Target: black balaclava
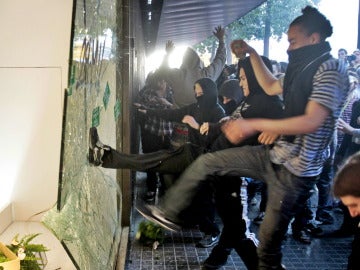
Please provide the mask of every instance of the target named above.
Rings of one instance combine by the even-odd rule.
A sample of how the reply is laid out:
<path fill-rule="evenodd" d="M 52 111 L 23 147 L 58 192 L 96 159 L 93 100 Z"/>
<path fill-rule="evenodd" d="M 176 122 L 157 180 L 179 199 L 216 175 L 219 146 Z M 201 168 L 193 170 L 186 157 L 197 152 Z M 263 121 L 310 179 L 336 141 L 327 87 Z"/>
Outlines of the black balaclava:
<path fill-rule="evenodd" d="M 203 95 L 198 97 L 196 97 L 197 103 L 202 112 L 210 112 L 218 102 L 218 94 L 217 87 L 214 81 L 209 78 L 201 78 L 195 82 L 195 84 L 197 83 L 201 86 L 203 91 Z"/>
<path fill-rule="evenodd" d="M 230 115 L 237 107 L 243 99 L 244 97 L 243 92 L 239 84 L 239 80 L 235 79 L 228 79 L 222 84 L 219 91 L 219 95 L 223 97 L 224 96 L 232 100 L 225 104 L 221 104 L 221 105 L 225 111 L 226 115 Z"/>

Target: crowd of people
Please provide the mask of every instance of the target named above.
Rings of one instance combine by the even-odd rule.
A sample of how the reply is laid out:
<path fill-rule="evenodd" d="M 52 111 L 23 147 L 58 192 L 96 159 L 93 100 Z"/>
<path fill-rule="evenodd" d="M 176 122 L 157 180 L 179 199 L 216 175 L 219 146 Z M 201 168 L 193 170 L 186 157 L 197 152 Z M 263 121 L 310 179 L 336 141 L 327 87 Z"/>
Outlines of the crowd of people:
<path fill-rule="evenodd" d="M 239 255 L 248 269 L 286 269 L 282 262 L 282 245 L 291 224 L 293 238 L 305 244 L 311 243 L 311 236 L 325 236 L 320 226 L 334 223 L 333 209 L 341 208 L 344 218 L 341 227 L 327 236 L 343 236 L 354 235 L 353 250 L 349 257 L 348 269 L 360 269 L 359 255 L 360 177 L 359 157 L 360 143 L 360 50 L 356 49 L 350 56 L 345 49 L 340 49 L 337 58 L 330 55 L 331 48 L 326 39 L 332 35 L 331 22 L 315 8 L 308 6 L 302 10 L 302 14 L 291 22 L 288 29 L 288 63 L 274 61 L 260 55 L 243 40 L 233 40 L 230 45 L 232 53 L 239 59 L 236 64 L 226 65 L 225 30 L 221 26 L 215 27 L 214 34 L 218 41 L 218 48 L 215 57 L 209 66 L 205 67 L 197 53 L 191 48 L 187 49 L 180 68 L 169 68 L 167 60 L 175 45 L 170 41 L 166 44 L 166 55 L 162 64 L 157 70 L 150 74 L 134 105 L 140 125 L 142 148 L 142 154 L 124 154 L 101 142 L 96 127 L 89 128 L 89 164 L 115 169 L 119 168 L 147 172 L 145 203 L 137 206 L 137 210 L 146 218 L 169 230 L 177 231 L 184 227 L 198 225 L 204 236 L 198 243 L 198 247 L 214 247 L 203 265 L 205 269 L 217 269 L 225 265 L 232 248 Z M 257 235 L 250 231 L 247 204 L 249 199 L 245 190 L 254 183 L 260 185 L 261 199 L 259 214 L 253 221 L 260 225 Z M 317 194 L 317 211 L 311 210 L 311 195 Z M 216 212 L 224 225 L 221 231 L 215 221 Z M 160 201 L 155 201 L 156 191 L 159 186 L 162 190 Z"/>

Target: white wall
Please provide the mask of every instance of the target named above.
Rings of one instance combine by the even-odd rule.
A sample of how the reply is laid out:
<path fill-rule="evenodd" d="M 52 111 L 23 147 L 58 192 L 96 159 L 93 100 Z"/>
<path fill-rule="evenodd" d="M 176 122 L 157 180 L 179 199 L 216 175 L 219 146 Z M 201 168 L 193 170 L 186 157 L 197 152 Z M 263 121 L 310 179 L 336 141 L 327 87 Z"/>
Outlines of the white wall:
<path fill-rule="evenodd" d="M 63 94 L 67 84 L 67 79 L 70 44 L 72 0 L 0 0 L 0 9 L 0 126 L 0 210 L 9 203 L 14 203 L 14 220 L 26 220 L 36 213 L 48 209 L 56 203 L 57 193 L 62 118 Z M 31 220 L 40 220 L 39 216 Z"/>

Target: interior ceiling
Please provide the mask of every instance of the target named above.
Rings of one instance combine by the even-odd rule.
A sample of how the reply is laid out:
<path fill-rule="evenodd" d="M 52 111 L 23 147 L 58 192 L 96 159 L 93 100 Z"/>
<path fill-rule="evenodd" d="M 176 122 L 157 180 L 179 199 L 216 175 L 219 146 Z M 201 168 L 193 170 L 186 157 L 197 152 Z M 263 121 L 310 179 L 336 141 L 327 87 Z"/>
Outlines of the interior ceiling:
<path fill-rule="evenodd" d="M 225 26 L 248 13 L 250 11 L 267 0 L 165 0 L 161 1 L 157 0 L 153 0 L 151 6 L 149 7 L 148 1 L 144 0 L 146 3 L 142 5 L 143 12 L 146 5 L 148 5 L 147 13 L 151 7 L 152 10 L 151 27 L 150 31 L 149 26 L 144 29 L 148 34 L 147 40 L 148 46 L 157 49 L 163 49 L 167 40 L 172 40 L 177 45 L 185 44 L 188 45 L 193 45 L 203 40 L 212 35 L 214 28 L 219 25 Z M 151 23 L 146 16 L 147 24 Z"/>

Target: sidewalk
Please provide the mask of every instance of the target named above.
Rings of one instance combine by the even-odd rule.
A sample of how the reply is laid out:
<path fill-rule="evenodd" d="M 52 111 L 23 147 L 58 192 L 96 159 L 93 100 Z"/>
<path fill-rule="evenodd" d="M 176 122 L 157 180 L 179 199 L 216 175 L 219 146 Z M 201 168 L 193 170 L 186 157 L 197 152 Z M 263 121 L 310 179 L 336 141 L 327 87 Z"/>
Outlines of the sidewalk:
<path fill-rule="evenodd" d="M 139 242 L 135 240 L 135 236 L 139 222 L 144 219 L 134 210 L 132 217 L 132 224 L 130 234 L 128 256 L 125 270 L 148 270 L 152 269 L 181 270 L 191 270 L 195 269 L 200 270 L 203 261 L 207 258 L 210 253 L 212 248 L 197 248 L 195 245 L 201 237 L 201 233 L 198 229 L 184 230 L 177 233 L 165 231 L 165 242 L 155 250 L 150 247 L 142 246 Z M 301 244 L 288 235 L 283 247 L 283 262 L 288 270 L 339 270 L 346 269 L 347 259 L 350 252 L 350 244 L 353 238 L 313 238 L 311 245 Z M 227 265 L 220 269 L 224 270 L 246 269 L 238 255 L 233 251 L 229 257 Z M 143 193 L 144 185 L 145 181 L 139 176 L 135 186 L 134 195 L 135 193 L 134 206 L 140 200 Z M 342 216 L 338 213 L 336 217 L 337 221 L 336 224 L 329 226 L 323 226 L 324 230 L 332 230 L 337 228 L 341 222 Z M 250 219 L 256 216 L 258 207 L 254 206 L 248 210 Z M 252 231 L 256 232 L 258 227 L 252 224 Z"/>

